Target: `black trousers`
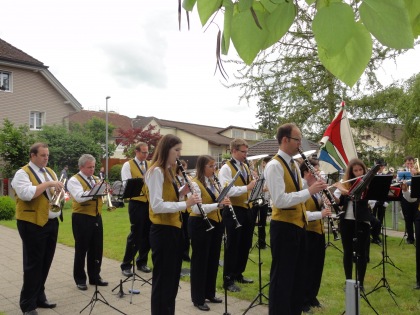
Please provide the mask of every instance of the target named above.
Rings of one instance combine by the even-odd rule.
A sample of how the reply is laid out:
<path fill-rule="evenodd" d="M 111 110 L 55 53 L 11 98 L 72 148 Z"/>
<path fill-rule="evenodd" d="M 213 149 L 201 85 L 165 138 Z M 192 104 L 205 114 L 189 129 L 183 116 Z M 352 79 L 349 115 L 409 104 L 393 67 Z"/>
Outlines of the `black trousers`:
<path fill-rule="evenodd" d="M 150 249 L 150 242 L 149 238 L 151 222 L 149 216 L 149 203 L 135 200 L 129 200 L 128 210 L 130 223 L 130 232 L 127 237 L 126 248 L 122 264 L 121 265 L 121 270 L 131 269 L 133 260 L 137 252 L 140 252 L 136 260 L 136 265 L 139 267 L 147 264 L 148 260 L 148 256 Z"/>
<path fill-rule="evenodd" d="M 218 270 L 223 231 L 224 225 L 220 222 L 210 220 L 215 229 L 206 232 L 207 226 L 202 217 L 190 216 L 188 223 L 188 228 L 191 239 L 192 254 L 191 259 L 191 294 L 192 302 L 198 304 L 204 304 L 206 298 L 213 298 L 216 293 L 216 282 Z"/>
<path fill-rule="evenodd" d="M 72 213 L 72 228 L 75 241 L 75 250 L 73 276 L 76 284 L 86 284 L 87 277 L 84 268 L 86 259 L 87 265 L 87 273 L 90 282 L 96 282 L 100 277 L 101 266 L 103 253 L 103 231 L 102 218 L 100 215 L 94 216 L 77 213 Z"/>
<path fill-rule="evenodd" d="M 20 307 L 23 313 L 37 308 L 37 302 L 42 302 L 46 300 L 45 289 L 45 284 L 54 255 L 56 247 L 59 226 L 58 219 L 51 219 L 42 227 L 26 221 L 17 220 L 17 227 L 22 240 L 23 256 L 23 284 L 20 296 Z"/>
<path fill-rule="evenodd" d="M 307 240 L 306 261 L 306 265 L 305 269 L 306 273 L 305 282 L 305 297 L 304 304 L 309 306 L 317 304 L 317 296 L 320 288 L 324 265 L 325 257 L 325 235 L 317 233 L 311 231 L 307 231 Z"/>
<path fill-rule="evenodd" d="M 420 240 L 420 213 L 418 210 L 415 216 L 415 226 L 416 246 L 416 281 L 419 285 L 420 283 L 420 245 L 417 240 Z"/>
<path fill-rule="evenodd" d="M 306 230 L 290 223 L 272 220 L 270 224 L 270 243 L 272 255 L 272 262 L 270 274 L 269 303 L 269 315 L 301 315 L 304 299 L 305 268 L 306 246 Z"/>
<path fill-rule="evenodd" d="M 245 271 L 250 249 L 252 245 L 252 240 L 255 223 L 255 212 L 251 209 L 244 208 L 235 206 L 234 209 L 237 219 L 241 225 L 241 227 L 237 229 L 231 213 L 228 209 L 224 209 L 222 214 L 226 229 L 227 238 L 226 245 L 226 250 L 224 254 L 224 274 L 225 286 L 228 286 L 234 283 L 234 281 L 242 277 L 243 272 Z"/>
<path fill-rule="evenodd" d="M 189 250 L 190 252 L 190 246 L 191 240 L 190 242 L 190 237 L 188 229 L 188 224 L 190 213 L 187 211 L 183 211 L 185 212 L 181 212 L 182 219 L 183 243 L 183 253 L 182 258 L 185 259 L 189 259 L 190 257 Z"/>
<path fill-rule="evenodd" d="M 151 315 L 171 315 L 175 314 L 175 302 L 178 290 L 182 263 L 182 229 L 168 225 L 164 225 L 152 224 L 150 231 L 150 240 L 152 252 L 153 270 L 153 276 L 151 302 Z"/>
<path fill-rule="evenodd" d="M 357 266 L 358 274 L 358 280 L 361 286 L 363 286 L 366 271 L 368 247 L 370 242 L 370 225 L 364 222 L 350 220 L 342 219 L 340 222 L 340 229 L 343 248 L 343 265 L 346 279 L 352 279 L 353 263 L 355 258 L 353 254 L 355 252 L 358 257 L 358 262 Z M 357 243 L 354 243 L 354 238 L 357 238 Z M 357 234 L 356 231 L 356 223 L 357 225 Z"/>
<path fill-rule="evenodd" d="M 413 228 L 415 217 L 416 217 L 419 205 L 419 201 L 413 202 L 408 202 L 405 198 L 401 198 L 401 206 L 405 222 L 405 229 L 407 236 L 407 240 L 412 241 L 414 241 L 414 226 Z"/>

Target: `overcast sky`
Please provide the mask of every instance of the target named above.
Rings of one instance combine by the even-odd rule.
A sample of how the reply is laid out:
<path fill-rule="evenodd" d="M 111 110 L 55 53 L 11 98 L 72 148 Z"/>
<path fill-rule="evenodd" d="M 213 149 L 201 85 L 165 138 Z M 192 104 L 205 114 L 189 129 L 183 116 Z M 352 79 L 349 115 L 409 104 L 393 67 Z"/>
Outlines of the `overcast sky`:
<path fill-rule="evenodd" d="M 240 90 L 223 88 L 220 81 L 224 81 L 220 74 L 214 75 L 215 59 L 216 26 L 203 33 L 196 10 L 191 15 L 191 31 L 187 29 L 186 17 L 183 12 L 182 30 L 178 32 L 177 0 L 36 0 L 20 0 L 6 1 L 0 0 L 2 11 L 0 37 L 6 41 L 47 65 L 52 73 L 87 110 L 105 110 L 105 98 L 109 95 L 108 109 L 130 117 L 140 115 L 220 127 L 231 125 L 256 128 L 256 110 L 255 101 L 249 107 L 245 102 L 239 103 Z M 392 79 L 408 78 L 411 74 L 420 72 L 420 48 L 397 61 L 397 66 L 389 63 L 382 75 L 384 84 L 392 83 Z M 234 82 L 234 69 L 226 65 L 230 84 Z M 232 48 L 231 57 L 235 56 Z"/>

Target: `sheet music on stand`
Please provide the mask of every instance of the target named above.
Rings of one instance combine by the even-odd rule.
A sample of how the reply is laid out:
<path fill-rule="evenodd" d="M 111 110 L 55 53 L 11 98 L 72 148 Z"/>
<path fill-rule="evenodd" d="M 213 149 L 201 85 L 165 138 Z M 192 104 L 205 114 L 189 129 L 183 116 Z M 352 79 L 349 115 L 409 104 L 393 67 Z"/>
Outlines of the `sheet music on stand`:
<path fill-rule="evenodd" d="M 367 191 L 366 195 L 364 199 L 373 200 L 385 201 L 388 200 L 388 196 L 390 188 L 391 183 L 393 178 L 393 175 L 375 175 L 372 179 L 367 190 Z"/>
<path fill-rule="evenodd" d="M 95 185 L 91 190 L 86 192 L 86 194 L 83 194 L 82 197 L 93 197 L 102 196 L 106 195 L 105 191 L 106 189 L 106 185 L 104 181 L 102 181 L 99 185 Z"/>
<path fill-rule="evenodd" d="M 141 195 L 141 191 L 144 184 L 144 182 L 143 178 L 132 178 L 127 180 L 125 188 L 122 199 L 137 197 L 139 197 Z"/>
<path fill-rule="evenodd" d="M 410 194 L 411 198 L 420 198 L 420 176 L 412 176 L 411 181 L 411 190 Z"/>
<path fill-rule="evenodd" d="M 233 185 L 236 180 L 239 176 L 240 172 L 237 172 L 229 184 L 226 187 L 225 186 L 217 199 L 217 202 L 220 203 L 227 195 L 227 194 Z"/>

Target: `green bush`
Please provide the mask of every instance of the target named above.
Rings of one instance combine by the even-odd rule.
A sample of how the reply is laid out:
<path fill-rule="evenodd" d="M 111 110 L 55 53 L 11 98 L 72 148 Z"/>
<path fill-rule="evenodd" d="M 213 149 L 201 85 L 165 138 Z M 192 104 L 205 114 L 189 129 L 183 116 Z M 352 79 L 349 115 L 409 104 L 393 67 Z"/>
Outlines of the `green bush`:
<path fill-rule="evenodd" d="M 7 196 L 1 196 L 0 199 L 0 220 L 13 220 L 15 216 L 15 202 L 11 197 Z"/>
<path fill-rule="evenodd" d="M 121 164 L 117 164 L 113 166 L 112 166 L 109 172 L 109 180 L 111 183 L 118 180 L 121 180 L 121 170 L 123 165 Z"/>

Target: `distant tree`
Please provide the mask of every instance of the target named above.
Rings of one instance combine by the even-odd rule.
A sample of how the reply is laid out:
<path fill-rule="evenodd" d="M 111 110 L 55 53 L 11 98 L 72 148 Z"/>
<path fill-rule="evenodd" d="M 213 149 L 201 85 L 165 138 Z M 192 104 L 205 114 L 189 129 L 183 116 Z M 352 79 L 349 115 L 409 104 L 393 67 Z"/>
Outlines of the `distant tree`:
<path fill-rule="evenodd" d="M 65 165 L 69 165 L 69 173 L 76 173 L 79 171 L 78 166 L 78 160 L 82 154 L 91 154 L 96 158 L 97 162 L 102 160 L 103 154 L 103 149 L 101 144 L 96 142 L 96 140 L 92 138 L 91 134 L 83 132 L 83 130 L 79 130 L 71 132 L 64 126 L 51 125 L 53 126 L 44 126 L 37 134 L 37 140 L 39 141 L 46 142 L 49 146 L 50 157 L 49 160 L 49 165 L 58 173 Z M 97 171 L 99 168 L 101 163 L 97 163 Z"/>
<path fill-rule="evenodd" d="M 139 142 L 144 142 L 148 144 L 149 148 L 149 154 L 148 159 L 150 159 L 152 155 L 154 150 L 162 136 L 159 131 L 155 131 L 156 126 L 152 125 L 148 125 L 146 129 L 142 128 L 138 128 L 124 129 L 120 128 L 117 130 L 119 139 L 117 144 L 120 144 L 124 146 L 124 155 L 128 158 L 134 157 L 134 149 L 135 145 Z"/>
<path fill-rule="evenodd" d="M 33 134 L 30 133 L 28 125 L 22 125 L 16 128 L 13 123 L 6 118 L 3 123 L 3 126 L 0 130 L 0 154 L 1 162 L 0 169 L 5 179 L 13 176 L 13 175 L 19 168 L 28 163 L 29 159 L 29 150 L 31 145 L 35 142 Z"/>
<path fill-rule="evenodd" d="M 258 118 L 258 130 L 262 132 L 265 138 L 269 139 L 273 139 L 276 133 L 277 126 L 279 125 L 280 115 L 280 111 L 279 113 L 280 106 L 278 103 L 278 98 L 275 93 L 273 93 L 271 89 L 268 88 L 263 91 L 259 93 L 260 99 L 257 104 L 259 109 L 255 117 Z"/>

